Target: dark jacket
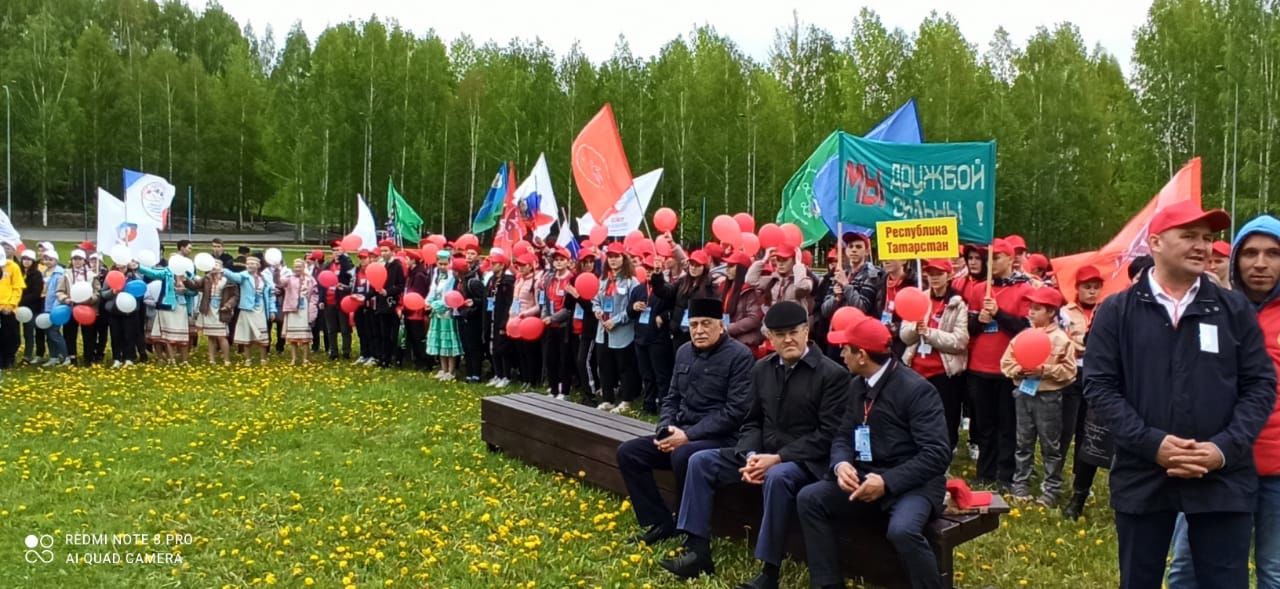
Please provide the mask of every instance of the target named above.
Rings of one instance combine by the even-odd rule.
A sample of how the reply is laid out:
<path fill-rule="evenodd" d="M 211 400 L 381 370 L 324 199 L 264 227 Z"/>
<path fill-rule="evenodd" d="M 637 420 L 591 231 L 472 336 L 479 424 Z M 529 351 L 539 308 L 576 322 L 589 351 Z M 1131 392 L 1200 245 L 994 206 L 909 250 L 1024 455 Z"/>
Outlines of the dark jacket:
<path fill-rule="evenodd" d="M 1206 512 L 1252 512 L 1255 507 L 1258 482 L 1251 447 L 1274 406 L 1276 375 L 1265 348 L 1254 310 L 1242 294 L 1222 289 L 1202 277 L 1198 294 L 1174 328 L 1167 311 L 1156 301 L 1144 272 L 1130 288 L 1105 300 L 1097 310 L 1091 327 L 1085 359 L 1085 395 L 1091 407 L 1104 419 L 1117 443 L 1111 478 L 1111 503 L 1116 511 L 1137 514 L 1159 511 Z M 1165 435 L 1215 443 L 1225 456 L 1225 467 L 1197 479 L 1172 478 L 1156 462 L 1157 451 Z M 1206 330 L 1217 331 L 1216 353 L 1203 350 Z"/>
<path fill-rule="evenodd" d="M 25 272 L 25 287 L 21 296 L 19 306 L 26 307 L 34 313 L 39 314 L 44 309 L 44 301 L 42 295 L 44 278 L 37 265 L 33 265 Z"/>
<path fill-rule="evenodd" d="M 407 272 L 401 262 L 394 258 L 385 264 L 387 277 L 383 288 L 386 294 L 373 297 L 373 306 L 376 313 L 381 314 L 394 313 L 405 290 Z"/>
<path fill-rule="evenodd" d="M 684 430 L 689 440 L 721 440 L 724 445 L 732 445 L 752 403 L 752 383 L 743 376 L 750 372 L 755 361 L 753 353 L 744 345 L 724 333 L 714 346 L 707 350 L 701 350 L 686 342 L 676 353 L 670 388 L 661 399 L 660 418 L 656 431 L 662 431 L 670 424 Z"/>
<path fill-rule="evenodd" d="M 879 504 L 886 509 L 903 496 L 913 495 L 927 498 L 937 514 L 941 513 L 945 486 L 945 474 L 952 458 L 941 399 L 936 389 L 927 380 L 893 359 L 874 387 L 868 388 L 865 378 L 854 377 L 851 398 L 839 430 L 832 444 L 830 462 L 831 472 L 840 462 L 850 462 L 862 477 L 870 473 L 878 474 L 885 482 L 885 495 Z M 869 463 L 856 460 L 854 429 L 864 423 L 870 426 L 872 459 Z"/>
<path fill-rule="evenodd" d="M 885 275 L 884 271 L 867 261 L 852 275 L 848 286 L 843 287 L 841 296 L 834 293 L 834 284 L 829 290 L 821 307 L 821 313 L 829 319 L 839 307 L 852 306 L 858 308 L 870 317 L 879 317 L 882 309 L 880 303 L 884 296 L 884 283 Z"/>
<path fill-rule="evenodd" d="M 669 289 L 661 289 L 657 286 L 666 284 L 662 272 L 654 272 L 649 279 L 651 284 L 640 284 L 633 288 L 628 304 L 628 311 L 635 326 L 635 344 L 640 345 L 650 345 L 658 342 L 658 338 L 664 338 L 669 341 L 671 336 L 668 328 L 672 320 L 672 307 L 674 295 Z M 634 310 L 634 304 L 644 300 L 648 311 L 647 322 L 641 321 L 644 317 L 642 312 Z M 661 327 L 657 326 L 660 318 Z"/>
<path fill-rule="evenodd" d="M 810 344 L 806 355 L 789 370 L 783 366 L 776 352 L 757 361 L 751 372 L 753 404 L 741 430 L 737 447 L 722 449 L 743 462 L 749 453 L 777 453 L 783 461 L 800 463 L 815 477 L 822 477 L 827 472 L 832 440 L 840 425 L 849 398 L 852 380 L 846 369 L 823 355 L 816 345 Z"/>
<path fill-rule="evenodd" d="M 480 321 L 485 310 L 486 300 L 486 291 L 483 276 L 477 267 L 470 267 L 467 273 L 459 276 L 458 290 L 462 293 L 467 301 L 471 301 L 471 306 L 464 306 L 459 309 L 457 316 L 466 321 Z"/>
<path fill-rule="evenodd" d="M 491 341 L 500 334 L 504 336 L 514 292 L 515 282 L 515 276 L 504 269 L 501 273 L 491 276 L 487 291 L 487 297 L 494 301 L 492 305 L 492 311 L 485 313 L 489 322 L 485 330 Z M 491 306 L 486 300 L 486 310 Z"/>

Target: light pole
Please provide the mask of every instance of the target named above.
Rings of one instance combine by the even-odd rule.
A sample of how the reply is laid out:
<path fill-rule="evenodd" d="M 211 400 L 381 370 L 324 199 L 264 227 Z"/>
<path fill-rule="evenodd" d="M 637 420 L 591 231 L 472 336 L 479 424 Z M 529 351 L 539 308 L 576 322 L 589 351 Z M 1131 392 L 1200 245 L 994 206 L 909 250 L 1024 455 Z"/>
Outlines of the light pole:
<path fill-rule="evenodd" d="M 7 200 L 6 207 L 6 212 L 11 219 L 14 214 L 12 210 L 12 186 L 11 163 L 11 96 L 9 87 L 6 83 L 3 87 L 6 97 L 6 196 Z"/>

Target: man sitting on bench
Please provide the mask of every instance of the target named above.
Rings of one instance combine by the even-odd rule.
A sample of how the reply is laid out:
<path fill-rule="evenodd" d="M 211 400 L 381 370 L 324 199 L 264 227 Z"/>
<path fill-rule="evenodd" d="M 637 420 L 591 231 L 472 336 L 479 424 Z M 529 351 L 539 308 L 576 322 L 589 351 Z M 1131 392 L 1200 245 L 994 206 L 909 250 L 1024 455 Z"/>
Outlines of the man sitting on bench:
<path fill-rule="evenodd" d="M 913 589 L 942 589 L 936 558 L 924 534 L 925 528 L 942 510 L 946 472 L 952 456 L 939 392 L 925 379 L 891 357 L 891 334 L 879 320 L 868 317 L 839 332 L 830 332 L 828 342 L 841 346 L 842 360 L 854 375 L 853 394 L 831 448 L 828 479 L 808 485 L 799 492 L 797 509 L 803 531 L 813 587 L 844 587 L 835 537 L 835 520 L 843 518 L 888 518 L 887 538 L 897 553 Z"/>
<path fill-rule="evenodd" d="M 691 459 L 680 506 L 678 529 L 687 533 L 686 554 L 659 564 L 682 579 L 715 572 L 709 540 L 715 489 L 740 481 L 763 486 L 763 510 L 755 556 L 764 563 L 762 573 L 742 587 L 755 589 L 778 588 L 779 571 L 787 538 L 787 527 L 798 491 L 827 472 L 831 441 L 840 424 L 851 388 L 850 374 L 809 342 L 808 316 L 803 306 L 793 301 L 782 301 L 771 306 L 764 319 L 769 339 L 776 352 L 758 361 L 750 371 L 753 405 L 744 423 L 737 446 L 696 452 Z"/>
<path fill-rule="evenodd" d="M 652 545 L 677 533 L 671 509 L 665 504 L 653 475 L 653 469 L 673 470 L 678 498 L 682 489 L 690 457 L 697 451 L 734 445 L 742 422 L 751 407 L 751 382 L 747 377 L 755 361 L 749 348 L 727 335 L 722 318 L 723 302 L 713 298 L 695 298 L 688 306 L 688 327 L 691 341 L 677 351 L 670 389 L 661 402 L 660 419 L 654 436 L 644 436 L 622 443 L 617 449 L 617 462 L 639 524 L 646 530 L 635 539 Z"/>

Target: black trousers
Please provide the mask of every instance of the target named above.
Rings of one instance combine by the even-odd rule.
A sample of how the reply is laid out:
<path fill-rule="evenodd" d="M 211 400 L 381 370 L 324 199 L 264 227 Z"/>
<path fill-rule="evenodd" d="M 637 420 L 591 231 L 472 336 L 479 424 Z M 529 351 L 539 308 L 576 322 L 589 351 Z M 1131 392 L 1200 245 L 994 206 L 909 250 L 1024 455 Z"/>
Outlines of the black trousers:
<path fill-rule="evenodd" d="M 33 320 L 22 325 L 24 350 L 23 348 L 23 354 L 25 359 L 30 360 L 44 356 L 46 343 L 44 331 L 36 328 Z"/>
<path fill-rule="evenodd" d="M 101 307 L 94 326 L 95 340 L 92 359 L 93 362 L 99 362 L 104 361 L 109 337 L 109 317 L 110 313 Z"/>
<path fill-rule="evenodd" d="M 599 388 L 599 380 L 597 370 L 596 347 L 594 341 L 595 331 L 588 333 L 585 328 L 583 333 L 578 336 L 579 340 L 576 352 L 576 362 L 575 366 L 578 374 L 577 386 L 585 399 L 592 399 Z"/>
<path fill-rule="evenodd" d="M 617 463 L 628 492 L 638 522 L 642 527 L 663 526 L 675 527 L 675 520 L 672 516 L 674 509 L 664 501 L 653 474 L 653 470 L 671 470 L 675 476 L 677 499 L 681 496 L 690 458 L 697 450 L 714 449 L 731 443 L 727 440 L 701 440 L 688 442 L 669 453 L 660 451 L 654 444 L 654 436 L 644 436 L 623 442 L 617 449 Z"/>
<path fill-rule="evenodd" d="M 360 347 L 359 357 L 364 358 L 375 358 L 377 347 L 373 325 L 373 320 L 372 311 L 362 308 L 356 311 L 354 315 L 357 335 L 359 339 Z"/>
<path fill-rule="evenodd" d="M 974 411 L 971 421 L 971 439 L 975 440 L 979 448 L 979 459 L 977 463 L 977 477 L 979 481 L 993 481 L 1011 486 L 1015 466 L 1014 455 L 1016 444 L 1016 415 L 1012 381 L 1000 375 L 991 375 L 969 372 L 967 378 L 967 387 Z"/>
<path fill-rule="evenodd" d="M 21 337 L 20 332 L 21 326 L 13 312 L 0 313 L 0 370 L 14 367 Z"/>
<path fill-rule="evenodd" d="M 108 328 L 110 333 L 112 360 L 121 362 L 138 360 L 138 349 L 141 338 L 141 325 L 137 318 L 138 311 L 132 314 L 124 315 L 113 313 L 107 313 Z"/>
<path fill-rule="evenodd" d="M 350 359 L 352 337 L 350 324 L 346 313 L 342 312 L 338 304 L 326 306 L 323 310 L 323 321 L 325 325 L 324 337 L 329 358 L 335 360 L 338 356 L 338 336 L 341 335 L 341 352 L 344 359 Z"/>
<path fill-rule="evenodd" d="M 1089 494 L 1099 468 L 1094 464 L 1081 459 L 1079 445 L 1084 436 L 1086 417 L 1088 410 L 1088 403 L 1082 397 L 1077 405 L 1075 415 L 1071 417 L 1073 425 L 1072 429 L 1077 445 L 1073 453 L 1073 480 L 1072 484 L 1073 492 L 1083 498 Z M 1064 436 L 1067 431 L 1067 418 L 1065 414 L 1067 410 L 1067 396 L 1064 396 Z M 1081 389 L 1078 382 L 1072 386 L 1078 393 Z"/>
<path fill-rule="evenodd" d="M 657 413 L 663 396 L 668 392 L 672 375 L 674 357 L 669 336 L 664 334 L 656 337 L 649 343 L 635 346 L 638 366 L 642 381 L 642 387 L 643 409 L 650 413 Z"/>
<path fill-rule="evenodd" d="M 496 378 L 510 378 L 512 374 L 515 347 L 513 342 L 503 334 L 496 334 L 491 344 L 491 350 L 490 355 L 492 367 Z"/>
<path fill-rule="evenodd" d="M 575 356 L 570 346 L 569 337 L 566 331 L 572 328 L 565 326 L 556 327 L 548 325 L 543 334 L 542 343 L 543 362 L 547 381 L 551 394 L 569 394 L 573 377 Z"/>
<path fill-rule="evenodd" d="M 1188 535 L 1197 583 L 1200 589 L 1226 589 L 1247 588 L 1249 584 L 1248 564 L 1252 537 L 1253 513 L 1212 512 L 1208 513 L 1187 514 Z M 1177 512 L 1163 511 L 1143 514 L 1130 514 L 1119 512 L 1115 513 L 1121 583 L 1121 589 L 1160 589 L 1163 585 L 1169 548 L 1173 533 Z"/>
<path fill-rule="evenodd" d="M 146 312 L 143 310 L 137 310 L 130 316 L 133 320 L 133 326 L 136 330 L 137 335 L 134 340 L 135 348 L 135 354 L 139 360 L 145 362 L 147 359 L 148 346 L 145 338 L 147 322 Z"/>
<path fill-rule="evenodd" d="M 62 331 L 67 344 L 67 351 L 69 356 L 76 357 L 88 364 L 92 362 L 96 340 L 96 330 L 94 325 L 81 325 L 73 319 L 62 327 Z M 78 339 L 83 339 L 83 353 L 77 353 L 77 345 Z"/>
<path fill-rule="evenodd" d="M 413 367 L 420 370 L 426 369 L 428 365 L 428 359 L 425 345 L 427 326 L 425 319 L 405 319 L 406 344 Z"/>
<path fill-rule="evenodd" d="M 481 376 L 484 356 L 483 331 L 483 322 L 481 317 L 477 315 L 476 317 L 461 319 L 455 322 L 458 328 L 466 366 L 466 377 L 477 381 Z"/>
<path fill-rule="evenodd" d="M 925 497 L 912 494 L 901 496 L 886 512 L 881 505 L 883 501 L 871 503 L 849 500 L 849 494 L 840 489 L 835 481 L 819 481 L 804 487 L 798 495 L 796 507 L 805 540 L 807 560 L 812 582 L 816 587 L 843 583 L 837 543 L 833 541 L 838 521 L 845 519 L 873 519 L 879 521 L 887 520 L 886 537 L 893 547 L 907 574 L 912 589 L 943 589 L 935 555 L 923 533 L 933 515 L 933 507 Z"/>
<path fill-rule="evenodd" d="M 375 333 L 374 338 L 376 342 L 376 357 L 383 365 L 390 366 L 395 362 L 399 350 L 398 339 L 400 318 L 392 311 L 376 311 L 373 316 Z"/>
<path fill-rule="evenodd" d="M 320 314 L 316 321 L 312 322 L 312 335 L 311 348 L 312 352 L 318 352 L 323 341 L 325 351 L 329 351 L 329 341 L 327 335 L 327 327 L 323 318 L 323 314 L 326 308 L 319 309 Z"/>
<path fill-rule="evenodd" d="M 1084 405 L 1081 385 L 1078 381 L 1062 389 L 1062 427 L 1060 441 L 1060 447 L 1064 458 L 1069 455 L 1070 443 L 1080 429 L 1079 422 L 1083 420 L 1083 413 Z"/>
<path fill-rule="evenodd" d="M 964 384 L 963 376 L 947 376 L 945 372 L 928 378 L 928 380 L 938 391 L 943 405 L 948 436 L 953 451 L 958 445 L 961 417 L 961 407 Z"/>
<path fill-rule="evenodd" d="M 513 342 L 517 355 L 516 364 L 519 368 L 520 376 L 520 381 L 533 388 L 539 387 L 541 382 L 542 352 L 542 341 L 517 340 Z"/>
<path fill-rule="evenodd" d="M 285 347 L 285 340 L 283 336 L 283 318 L 282 314 L 278 314 L 276 319 L 274 322 L 274 346 L 277 353 L 282 354 Z M 268 331 L 271 332 L 271 326 L 268 326 Z"/>
<path fill-rule="evenodd" d="M 601 389 L 605 401 L 611 403 L 620 401 L 629 403 L 637 399 L 640 393 L 640 380 L 637 372 L 635 351 L 633 345 L 629 345 L 623 348 L 611 348 L 606 344 L 597 344 L 596 349 L 599 356 L 599 365 L 601 380 Z"/>

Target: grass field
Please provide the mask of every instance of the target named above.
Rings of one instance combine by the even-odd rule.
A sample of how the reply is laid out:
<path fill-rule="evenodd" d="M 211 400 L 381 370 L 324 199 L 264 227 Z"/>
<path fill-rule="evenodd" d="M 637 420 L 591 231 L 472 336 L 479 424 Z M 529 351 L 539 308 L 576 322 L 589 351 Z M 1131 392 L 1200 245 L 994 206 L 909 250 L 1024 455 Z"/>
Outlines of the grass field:
<path fill-rule="evenodd" d="M 236 587 L 245 585 L 392 587 L 664 587 L 680 585 L 656 564 L 677 544 L 660 544 L 656 550 L 627 544 L 637 525 L 624 499 L 487 451 L 479 436 L 478 401 L 489 389 L 431 382 L 415 373 L 325 364 L 311 367 L 211 368 L 200 362 L 182 371 L 145 366 L 120 369 L 15 370 L 4 373 L 0 411 L 0 585 L 24 587 Z M 1110 512 L 1094 502 L 1082 523 L 1066 523 L 1056 511 L 1024 506 L 1004 519 L 1002 529 L 962 547 L 957 556 L 957 581 L 965 587 L 1104 587 L 1117 582 Z M 690 583 L 692 587 L 732 587 L 756 573 L 744 543 L 717 541 L 719 576 Z M 77 553 L 155 554 L 182 562 L 155 564 L 68 562 Z M 145 534 L 145 545 L 69 545 L 67 534 Z M 25 537 L 51 535 L 53 562 L 28 564 Z M 788 587 L 808 586 L 803 568 L 790 563 L 784 568 Z M 952 471 L 971 475 L 971 464 L 962 460 Z"/>

